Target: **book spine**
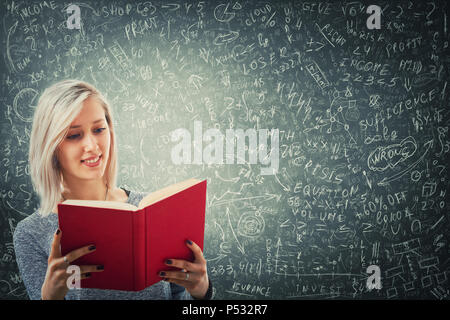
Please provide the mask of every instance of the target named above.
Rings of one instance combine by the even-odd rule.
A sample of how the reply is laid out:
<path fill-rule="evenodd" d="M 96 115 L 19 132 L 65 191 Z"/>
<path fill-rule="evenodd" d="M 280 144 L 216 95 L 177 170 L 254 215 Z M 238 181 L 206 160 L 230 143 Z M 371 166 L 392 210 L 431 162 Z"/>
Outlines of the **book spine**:
<path fill-rule="evenodd" d="M 146 284 L 146 258 L 145 219 L 145 210 L 140 210 L 133 213 L 133 254 L 134 276 L 134 290 L 139 291 L 145 288 Z"/>

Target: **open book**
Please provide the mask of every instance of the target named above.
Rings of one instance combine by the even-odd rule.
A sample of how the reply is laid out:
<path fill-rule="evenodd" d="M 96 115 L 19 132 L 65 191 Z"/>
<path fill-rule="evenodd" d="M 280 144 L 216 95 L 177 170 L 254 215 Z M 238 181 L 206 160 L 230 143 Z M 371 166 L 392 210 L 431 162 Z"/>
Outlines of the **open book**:
<path fill-rule="evenodd" d="M 61 251 L 64 255 L 75 249 L 91 244 L 96 245 L 96 250 L 72 262 L 75 265 L 104 265 L 104 271 L 99 273 L 93 272 L 91 278 L 81 280 L 81 288 L 93 288 L 132 291 L 139 291 L 161 280 L 160 271 L 173 269 L 163 263 L 168 258 L 189 260 L 193 262 L 193 253 L 185 244 L 186 240 L 190 239 L 203 248 L 206 200 L 206 180 L 189 179 L 149 194 L 141 200 L 138 207 L 125 203 L 110 201 L 67 200 L 58 205 L 59 228 L 62 230 Z"/>

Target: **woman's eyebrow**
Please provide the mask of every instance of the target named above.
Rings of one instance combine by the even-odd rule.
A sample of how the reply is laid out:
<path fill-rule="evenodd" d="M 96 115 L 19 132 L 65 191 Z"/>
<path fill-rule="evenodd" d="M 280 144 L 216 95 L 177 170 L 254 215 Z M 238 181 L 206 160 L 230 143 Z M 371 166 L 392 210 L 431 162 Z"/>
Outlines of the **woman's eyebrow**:
<path fill-rule="evenodd" d="M 99 119 L 92 122 L 94 125 L 95 123 L 103 121 L 105 119 Z M 71 126 L 70 129 L 78 128 L 82 126 L 80 125 L 74 125 L 76 126 Z"/>

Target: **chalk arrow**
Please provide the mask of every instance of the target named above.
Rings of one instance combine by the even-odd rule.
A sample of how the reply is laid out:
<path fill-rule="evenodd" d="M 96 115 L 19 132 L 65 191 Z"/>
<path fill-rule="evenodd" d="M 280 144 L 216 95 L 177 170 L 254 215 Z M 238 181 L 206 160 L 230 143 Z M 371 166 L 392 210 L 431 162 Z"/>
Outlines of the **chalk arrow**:
<path fill-rule="evenodd" d="M 245 254 L 245 250 L 243 246 L 240 243 L 235 233 L 232 225 L 231 222 L 229 210 L 227 207 L 226 212 L 226 213 L 230 228 L 232 232 L 233 236 L 235 239 L 237 243 L 238 249 L 244 256 Z"/>
<path fill-rule="evenodd" d="M 411 82 L 409 78 L 405 78 L 404 88 L 405 86 L 405 88 L 408 92 L 411 91 Z"/>
<path fill-rule="evenodd" d="M 223 195 L 218 197 L 215 195 L 213 195 L 211 201 L 209 203 L 209 207 L 216 205 L 216 202 L 224 202 L 229 201 L 226 199 L 222 199 L 224 198 L 229 194 L 241 195 L 240 194 L 239 192 L 232 192 L 228 190 L 223 194 Z"/>
<path fill-rule="evenodd" d="M 160 7 L 163 9 L 168 9 L 173 11 L 179 9 L 180 5 L 178 4 L 164 4 Z"/>
<path fill-rule="evenodd" d="M 325 45 L 324 43 L 318 42 L 313 42 L 311 43 L 307 43 L 311 45 L 312 44 L 319 44 L 319 46 L 313 49 L 307 49 L 306 52 L 314 51 L 318 51 L 324 47 Z"/>
<path fill-rule="evenodd" d="M 387 178 L 386 177 L 381 180 L 381 181 L 377 183 L 377 185 L 382 186 L 384 186 L 395 180 L 399 179 L 401 177 L 406 173 L 413 169 L 420 161 L 422 161 L 425 156 L 429 150 L 433 145 L 433 140 L 430 140 L 423 145 L 428 147 L 427 148 L 421 157 L 407 168 L 404 170 L 396 174 L 391 177 Z"/>
<path fill-rule="evenodd" d="M 225 241 L 225 235 L 223 230 L 219 224 L 215 221 L 214 224 L 217 230 L 218 229 L 219 229 L 221 233 L 221 238 L 222 242 Z"/>
<path fill-rule="evenodd" d="M 371 190 L 372 188 L 372 184 L 367 176 L 367 172 L 366 174 L 365 170 L 363 170 L 363 174 L 365 177 L 368 185 Z"/>
<path fill-rule="evenodd" d="M 271 194 L 267 193 L 264 195 L 262 195 L 250 197 L 237 198 L 220 200 L 214 201 L 215 196 L 211 202 L 210 207 L 217 206 L 234 202 L 242 201 L 255 200 L 261 200 L 261 202 L 270 200 L 277 199 L 277 202 L 279 202 L 281 198 L 281 195 Z"/>
<path fill-rule="evenodd" d="M 219 173 L 216 170 L 215 173 L 216 178 L 220 179 L 221 181 L 228 182 L 237 183 L 240 179 L 240 177 L 239 176 L 234 178 L 228 179 L 227 179 L 220 177 Z"/>
<path fill-rule="evenodd" d="M 211 259 L 206 258 L 207 263 L 208 262 L 217 261 L 222 259 L 228 256 L 224 254 L 220 254 L 216 257 Z"/>
<path fill-rule="evenodd" d="M 275 178 L 277 181 L 282 187 L 284 191 L 289 192 L 290 192 L 290 186 L 286 186 L 282 184 L 277 174 L 275 174 Z"/>
<path fill-rule="evenodd" d="M 18 25 L 18 21 L 17 20 L 14 24 L 8 31 L 7 39 L 6 44 L 6 52 L 8 61 L 10 64 L 14 73 L 17 73 L 17 71 L 14 65 L 14 63 L 11 56 L 10 49 L 10 36 L 15 33 L 15 31 Z"/>
<path fill-rule="evenodd" d="M 290 226 L 294 227 L 293 228 L 292 232 L 295 232 L 295 225 L 289 222 L 291 221 L 289 219 L 283 222 L 282 223 L 279 227 L 282 228 L 292 227 Z"/>

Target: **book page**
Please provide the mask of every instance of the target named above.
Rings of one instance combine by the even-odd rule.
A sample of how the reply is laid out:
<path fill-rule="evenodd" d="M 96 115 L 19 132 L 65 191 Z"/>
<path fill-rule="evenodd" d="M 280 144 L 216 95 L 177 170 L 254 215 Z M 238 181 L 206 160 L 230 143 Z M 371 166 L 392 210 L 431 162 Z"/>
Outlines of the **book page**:
<path fill-rule="evenodd" d="M 149 194 L 140 201 L 139 205 L 139 209 L 141 209 L 177 193 L 197 184 L 201 182 L 200 180 L 192 178 L 166 187 Z"/>
<path fill-rule="evenodd" d="M 188 188 L 202 181 L 192 178 L 166 187 L 151 193 L 145 197 L 141 200 L 138 207 L 128 203 L 113 201 L 84 200 L 72 200 L 74 199 L 65 200 L 62 204 L 82 206 L 91 207 L 108 208 L 121 210 L 136 211 L 170 196 Z"/>
<path fill-rule="evenodd" d="M 131 204 L 122 202 L 114 201 L 109 201 L 87 200 L 69 200 L 71 199 L 63 201 L 62 204 L 81 206 L 89 207 L 108 208 L 122 210 L 133 211 L 137 211 L 138 209 L 137 207 Z"/>

